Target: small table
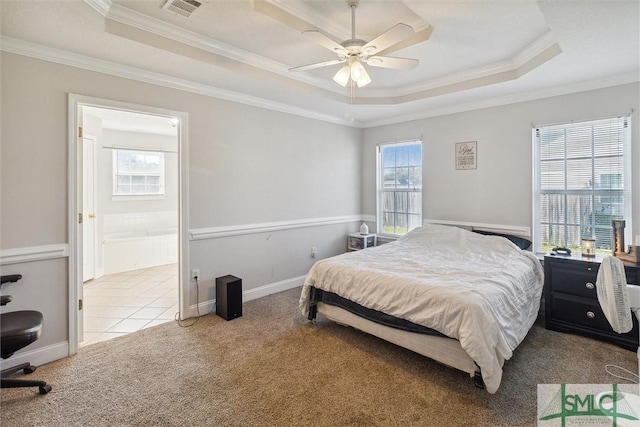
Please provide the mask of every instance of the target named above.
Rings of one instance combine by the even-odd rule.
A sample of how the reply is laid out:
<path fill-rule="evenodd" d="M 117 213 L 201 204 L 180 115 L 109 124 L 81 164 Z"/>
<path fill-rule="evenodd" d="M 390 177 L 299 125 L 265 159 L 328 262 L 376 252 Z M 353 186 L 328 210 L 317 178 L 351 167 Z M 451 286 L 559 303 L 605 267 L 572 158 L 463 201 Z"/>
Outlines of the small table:
<path fill-rule="evenodd" d="M 376 246 L 377 236 L 375 233 L 364 234 L 356 233 L 352 233 L 348 235 L 347 242 L 347 251 L 355 251 L 360 250 L 371 247 Z"/>

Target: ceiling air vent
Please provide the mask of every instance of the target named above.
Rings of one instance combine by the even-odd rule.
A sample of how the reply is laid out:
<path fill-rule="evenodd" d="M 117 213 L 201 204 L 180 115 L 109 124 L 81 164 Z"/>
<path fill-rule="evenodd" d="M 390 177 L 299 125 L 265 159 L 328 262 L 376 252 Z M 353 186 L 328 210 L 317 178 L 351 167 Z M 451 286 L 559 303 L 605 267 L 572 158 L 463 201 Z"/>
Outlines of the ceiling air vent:
<path fill-rule="evenodd" d="M 200 7 L 202 3 L 196 0 L 167 0 L 161 9 L 170 11 L 176 13 L 185 17 L 190 17 L 192 13 Z"/>

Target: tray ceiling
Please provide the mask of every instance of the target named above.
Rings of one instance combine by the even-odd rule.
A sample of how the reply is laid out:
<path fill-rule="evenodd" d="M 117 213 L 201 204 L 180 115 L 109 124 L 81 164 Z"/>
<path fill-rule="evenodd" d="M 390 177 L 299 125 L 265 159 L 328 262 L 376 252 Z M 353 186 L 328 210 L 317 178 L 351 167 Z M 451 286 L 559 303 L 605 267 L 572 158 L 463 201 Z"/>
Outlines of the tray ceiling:
<path fill-rule="evenodd" d="M 2 49 L 19 53 L 52 51 L 58 57 L 74 53 L 85 62 L 96 60 L 167 78 L 190 86 L 190 90 L 354 126 L 369 126 L 517 99 L 535 98 L 535 93 L 562 93 L 640 80 L 640 10 L 638 0 L 585 1 L 479 0 L 460 1 L 388 0 L 361 0 L 356 10 L 356 37 L 368 41 L 400 22 L 412 26 L 417 35 L 409 42 L 392 49 L 388 55 L 419 59 L 419 66 L 409 71 L 367 67 L 373 83 L 354 92 L 336 85 L 332 79 L 339 65 L 302 72 L 288 72 L 291 67 L 335 59 L 334 54 L 301 33 L 306 30 L 318 30 L 338 42 L 351 38 L 351 14 L 344 0 L 206 0 L 188 18 L 162 8 L 165 0 L 81 0 L 33 2 L 2 0 Z"/>

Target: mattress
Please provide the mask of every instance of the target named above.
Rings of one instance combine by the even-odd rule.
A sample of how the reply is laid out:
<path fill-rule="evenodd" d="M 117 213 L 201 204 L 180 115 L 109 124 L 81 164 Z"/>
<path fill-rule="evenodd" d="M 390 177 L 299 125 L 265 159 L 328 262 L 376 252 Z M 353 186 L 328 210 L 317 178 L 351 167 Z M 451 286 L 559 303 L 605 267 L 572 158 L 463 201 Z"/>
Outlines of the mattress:
<path fill-rule="evenodd" d="M 454 227 L 431 225 L 413 230 L 395 242 L 357 252 L 352 252 L 317 262 L 307 275 L 300 300 L 300 309 L 307 315 L 311 306 L 310 291 L 312 287 L 333 293 L 367 308 L 435 330 L 448 337 L 458 340 L 462 348 L 481 369 L 483 379 L 489 392 L 497 391 L 501 379 L 503 362 L 511 357 L 513 351 L 526 335 L 537 317 L 543 282 L 542 267 L 535 256 L 502 237 L 480 235 Z"/>
<path fill-rule="evenodd" d="M 321 302 L 317 304 L 318 312 L 322 314 L 328 319 L 346 326 L 350 326 L 427 357 L 467 373 L 473 377 L 479 369 L 475 363 L 461 347 L 459 341 L 440 335 L 434 335 L 420 334 L 397 329 L 374 322 L 359 316 L 339 307 L 330 305 Z"/>

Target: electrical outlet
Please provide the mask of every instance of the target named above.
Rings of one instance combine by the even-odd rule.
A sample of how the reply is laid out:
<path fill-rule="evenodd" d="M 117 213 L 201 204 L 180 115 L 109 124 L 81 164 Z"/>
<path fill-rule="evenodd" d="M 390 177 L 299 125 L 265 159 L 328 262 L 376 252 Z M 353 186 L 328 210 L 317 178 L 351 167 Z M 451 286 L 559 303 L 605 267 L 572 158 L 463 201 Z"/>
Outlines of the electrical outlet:
<path fill-rule="evenodd" d="M 311 250 L 310 256 L 313 258 L 315 258 L 317 254 L 317 249 L 316 247 L 312 247 Z"/>
<path fill-rule="evenodd" d="M 193 281 L 194 281 L 200 277 L 199 269 L 192 269 L 191 272 L 191 277 Z"/>

